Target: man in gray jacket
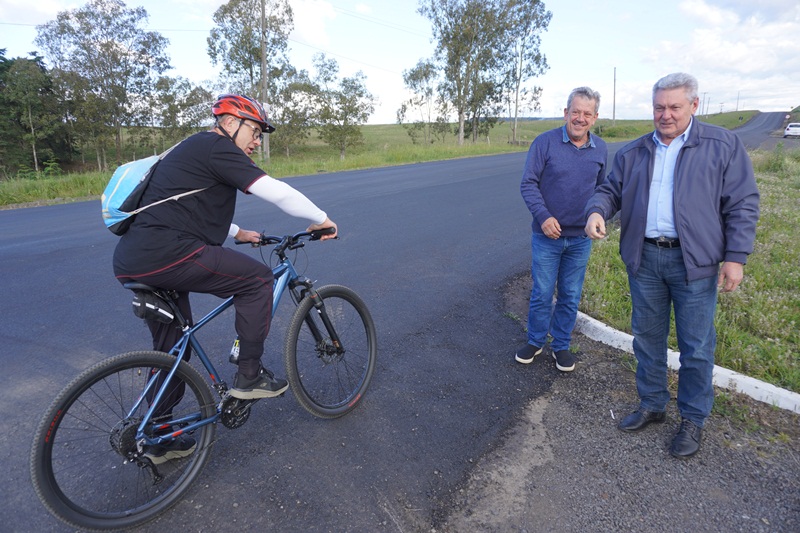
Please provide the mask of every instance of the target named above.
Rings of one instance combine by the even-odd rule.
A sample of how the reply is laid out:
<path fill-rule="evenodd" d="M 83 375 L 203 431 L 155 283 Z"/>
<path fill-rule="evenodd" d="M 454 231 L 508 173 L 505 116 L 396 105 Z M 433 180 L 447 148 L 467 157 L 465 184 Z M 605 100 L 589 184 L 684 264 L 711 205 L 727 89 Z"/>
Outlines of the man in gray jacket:
<path fill-rule="evenodd" d="M 633 347 L 637 362 L 636 379 L 640 408 L 619 422 L 620 431 L 637 432 L 653 422 L 663 422 L 670 395 L 667 386 L 667 340 L 670 324 L 670 307 L 674 309 L 680 360 L 677 405 L 682 421 L 669 450 L 677 458 L 689 458 L 699 450 L 704 423 L 711 411 L 714 396 L 712 377 L 716 339 L 714 324 L 718 286 L 724 293 L 736 290 L 743 278 L 743 266 L 753 247 L 759 211 L 759 196 L 750 159 L 736 134 L 692 118 L 699 104 L 697 79 L 690 75 L 676 72 L 661 79 L 653 86 L 653 110 L 655 131 L 628 144 L 616 154 L 611 171 L 587 204 L 586 234 L 595 240 L 606 236 L 605 221 L 620 211 L 621 224 L 620 253 L 628 273 L 632 304 Z"/>

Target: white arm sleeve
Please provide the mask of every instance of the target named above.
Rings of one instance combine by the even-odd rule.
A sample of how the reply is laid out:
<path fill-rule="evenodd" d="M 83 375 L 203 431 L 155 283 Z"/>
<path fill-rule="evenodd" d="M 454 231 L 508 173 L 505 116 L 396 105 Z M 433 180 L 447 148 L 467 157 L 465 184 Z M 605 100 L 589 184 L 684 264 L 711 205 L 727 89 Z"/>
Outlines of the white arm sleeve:
<path fill-rule="evenodd" d="M 305 196 L 284 182 L 275 179 L 265 175 L 252 184 L 246 191 L 256 196 L 275 205 L 287 214 L 308 220 L 315 224 L 319 224 L 327 220 L 327 215 Z"/>
<path fill-rule="evenodd" d="M 241 228 L 237 225 L 232 223 L 229 230 L 228 235 L 231 237 L 235 237 Z"/>

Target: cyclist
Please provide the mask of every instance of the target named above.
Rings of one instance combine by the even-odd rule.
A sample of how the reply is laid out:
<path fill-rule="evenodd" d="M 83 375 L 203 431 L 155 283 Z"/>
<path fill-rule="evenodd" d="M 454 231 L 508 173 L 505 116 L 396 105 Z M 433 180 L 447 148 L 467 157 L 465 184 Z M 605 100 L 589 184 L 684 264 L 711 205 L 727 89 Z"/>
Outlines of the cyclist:
<path fill-rule="evenodd" d="M 288 387 L 287 381 L 276 377 L 261 365 L 264 343 L 270 329 L 274 277 L 270 268 L 254 258 L 221 245 L 228 235 L 244 242 L 257 242 L 260 233 L 242 229 L 232 223 L 238 191 L 254 195 L 277 206 L 287 214 L 310 220 L 310 230 L 338 227 L 324 212 L 301 193 L 285 183 L 269 177 L 249 157 L 261 143 L 264 134 L 275 131 L 262 105 L 244 95 L 224 94 L 211 107 L 215 123 L 211 130 L 192 135 L 173 148 L 157 166 L 140 205 L 197 189 L 203 190 L 175 201 L 165 202 L 140 213 L 116 245 L 113 261 L 114 274 L 121 283 L 134 281 L 178 292 L 178 308 L 191 322 L 190 292 L 209 293 L 222 298 L 234 296 L 235 328 L 240 340 L 238 365 L 230 395 L 240 399 L 270 398 L 282 394 Z M 168 324 L 147 318 L 155 350 L 168 352 L 183 335 L 176 322 Z M 194 439 L 183 435 L 167 448 L 148 452 L 154 462 L 187 455 L 194 450 Z M 168 415 L 182 397 L 184 384 L 180 383 L 173 388 L 156 415 Z M 322 239 L 335 238 L 336 232 Z"/>

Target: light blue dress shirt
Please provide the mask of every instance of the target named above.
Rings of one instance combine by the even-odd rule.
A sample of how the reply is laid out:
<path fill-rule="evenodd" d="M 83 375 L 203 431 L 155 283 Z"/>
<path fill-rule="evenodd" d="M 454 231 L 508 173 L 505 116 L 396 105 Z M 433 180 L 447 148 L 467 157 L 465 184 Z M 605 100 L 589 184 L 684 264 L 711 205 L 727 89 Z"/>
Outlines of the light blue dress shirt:
<path fill-rule="evenodd" d="M 656 147 L 653 171 L 653 179 L 650 186 L 645 236 L 649 238 L 656 238 L 660 237 L 677 238 L 678 234 L 675 228 L 673 194 L 675 165 L 680 151 L 687 139 L 693 123 L 693 118 L 685 132 L 676 138 L 668 145 L 661 142 L 656 130 L 652 137 Z"/>

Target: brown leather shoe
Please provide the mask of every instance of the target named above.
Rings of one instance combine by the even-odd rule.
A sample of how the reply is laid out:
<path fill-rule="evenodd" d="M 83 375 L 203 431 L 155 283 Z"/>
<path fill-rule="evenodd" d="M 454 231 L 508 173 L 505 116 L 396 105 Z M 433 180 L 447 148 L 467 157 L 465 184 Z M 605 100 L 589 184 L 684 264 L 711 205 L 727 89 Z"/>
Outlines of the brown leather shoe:
<path fill-rule="evenodd" d="M 651 423 L 662 423 L 666 418 L 665 412 L 654 412 L 642 409 L 640 409 L 625 417 L 618 425 L 618 429 L 627 432 L 636 432 L 641 430 Z"/>
<path fill-rule="evenodd" d="M 699 450 L 702 437 L 702 428 L 687 419 L 682 419 L 679 429 L 672 441 L 670 448 L 670 454 L 675 457 L 681 459 L 686 459 L 696 454 Z"/>

